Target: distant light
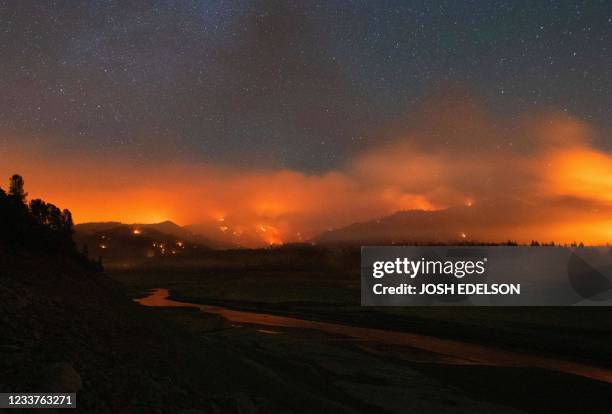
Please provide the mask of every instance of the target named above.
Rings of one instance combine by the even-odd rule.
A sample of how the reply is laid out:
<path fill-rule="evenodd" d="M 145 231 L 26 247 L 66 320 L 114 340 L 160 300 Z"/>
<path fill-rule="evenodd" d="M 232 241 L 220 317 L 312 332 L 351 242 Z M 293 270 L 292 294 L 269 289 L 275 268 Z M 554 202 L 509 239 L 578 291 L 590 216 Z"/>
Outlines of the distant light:
<path fill-rule="evenodd" d="M 461 233 L 461 237 L 464 239 L 468 236 L 464 233 Z"/>
<path fill-rule="evenodd" d="M 141 234 L 141 230 L 137 229 L 134 229 L 133 232 L 134 235 L 138 235 Z"/>
<path fill-rule="evenodd" d="M 105 249 L 108 247 L 104 244 L 100 244 L 99 246 L 101 249 Z"/>
<path fill-rule="evenodd" d="M 184 243 L 181 241 L 177 241 L 176 244 L 178 247 L 183 247 Z"/>

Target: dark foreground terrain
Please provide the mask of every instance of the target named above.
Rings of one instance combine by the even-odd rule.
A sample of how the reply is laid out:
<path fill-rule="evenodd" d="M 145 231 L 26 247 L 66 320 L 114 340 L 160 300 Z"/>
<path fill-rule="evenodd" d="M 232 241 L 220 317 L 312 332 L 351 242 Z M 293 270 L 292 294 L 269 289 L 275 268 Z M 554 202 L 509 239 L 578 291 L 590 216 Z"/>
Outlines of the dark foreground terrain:
<path fill-rule="evenodd" d="M 299 318 L 425 334 L 611 368 L 612 345 L 609 309 L 528 310 L 478 309 L 363 309 L 358 306 L 359 281 L 353 252 L 278 252 L 265 250 L 225 252 L 190 260 L 152 260 L 133 265 L 118 263 L 109 265 L 107 274 L 95 274 L 62 257 L 25 254 L 0 254 L 0 391 L 78 391 L 78 412 L 206 413 L 471 412 L 610 412 L 612 405 L 612 384 L 540 368 L 492 366 L 408 346 L 391 345 L 308 329 L 231 322 L 216 314 L 200 312 L 197 308 L 144 307 L 132 302 L 132 298 L 146 296 L 152 288 L 168 288 L 174 299 Z"/>
<path fill-rule="evenodd" d="M 131 301 L 119 285 L 106 276 L 85 271 L 70 260 L 60 257 L 23 254 L 15 255 L 1 254 L 0 262 L 0 391 L 5 392 L 77 391 L 78 412 L 181 412 L 216 413 L 221 412 L 252 413 L 281 412 L 340 412 L 351 410 L 325 397 L 326 393 L 320 384 L 292 383 L 277 375 L 273 370 L 250 359 L 249 354 L 217 340 L 212 341 L 201 332 L 226 326 L 219 318 L 168 311 L 144 309 Z M 186 328 L 182 322 L 185 318 L 192 320 Z"/>
<path fill-rule="evenodd" d="M 606 308 L 365 308 L 359 307 L 359 254 L 353 250 L 339 251 L 321 249 L 303 252 L 276 250 L 240 251 L 212 253 L 197 260 L 152 261 L 131 266 L 124 263 L 108 271 L 111 276 L 125 285 L 137 297 L 145 296 L 153 288 L 169 288 L 172 299 L 190 303 L 215 305 L 238 310 L 404 332 L 413 332 L 516 352 L 537 357 L 552 358 L 612 369 L 612 312 Z M 235 323 L 213 332 L 198 327 L 197 319 L 203 314 L 175 311 L 175 320 L 198 332 L 212 343 L 224 344 L 272 371 L 287 383 L 325 384 L 322 395 L 362 412 L 499 412 L 515 410 L 529 412 L 608 412 L 612 407 L 612 385 L 580 376 L 532 367 L 511 367 L 484 365 L 407 346 L 389 345 L 306 329 Z"/>

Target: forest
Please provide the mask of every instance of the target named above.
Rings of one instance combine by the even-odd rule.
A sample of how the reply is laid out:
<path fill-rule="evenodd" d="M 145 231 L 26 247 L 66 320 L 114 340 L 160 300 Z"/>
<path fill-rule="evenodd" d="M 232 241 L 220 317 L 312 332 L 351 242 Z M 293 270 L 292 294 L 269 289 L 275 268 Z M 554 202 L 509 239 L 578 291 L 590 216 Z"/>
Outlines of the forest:
<path fill-rule="evenodd" d="M 40 199 L 27 200 L 23 176 L 15 174 L 9 178 L 8 192 L 0 187 L 0 248 L 13 252 L 27 251 L 39 253 L 57 254 L 68 256 L 83 265 L 95 270 L 101 270 L 101 262 L 89 260 L 86 247 L 80 252 L 73 239 L 73 221 L 71 212 L 67 209 L 62 209 L 55 205 Z"/>

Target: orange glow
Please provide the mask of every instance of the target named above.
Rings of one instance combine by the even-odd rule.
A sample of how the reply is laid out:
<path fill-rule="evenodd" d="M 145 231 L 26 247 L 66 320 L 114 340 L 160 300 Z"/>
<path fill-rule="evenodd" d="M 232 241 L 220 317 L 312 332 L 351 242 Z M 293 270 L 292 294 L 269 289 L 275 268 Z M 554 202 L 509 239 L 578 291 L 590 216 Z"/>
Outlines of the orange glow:
<path fill-rule="evenodd" d="M 30 199 L 39 197 L 71 210 L 76 223 L 95 221 L 121 221 L 127 223 L 150 223 L 171 220 L 181 225 L 202 224 L 208 235 L 248 246 L 267 245 L 309 239 L 327 230 L 375 219 L 403 210 L 437 210 L 449 207 L 470 207 L 470 224 L 459 223 L 450 231 L 465 239 L 458 226 L 468 229 L 470 239 L 529 241 L 533 239 L 567 242 L 604 243 L 612 240 L 612 155 L 591 145 L 592 131 L 587 124 L 563 115 L 531 115 L 527 121 L 514 126 L 512 135 L 497 127 L 499 120 L 490 120 L 478 110 L 471 117 L 468 109 L 461 109 L 462 116 L 450 117 L 442 129 L 439 125 L 445 114 L 432 111 L 432 120 L 422 121 L 393 140 L 386 140 L 354 154 L 335 170 L 314 174 L 282 169 L 250 169 L 242 167 L 177 161 L 172 163 L 150 162 L 136 163 L 132 160 L 88 158 L 66 154 L 47 159 L 40 148 L 4 147 L 0 138 L 0 149 L 6 155 L 0 166 L 0 179 L 16 172 L 24 176 Z"/>
<path fill-rule="evenodd" d="M 548 178 L 555 191 L 562 194 L 591 199 L 593 198 L 612 202 L 612 156 L 588 149 L 577 149 L 569 151 L 559 151 L 551 156 Z"/>
<path fill-rule="evenodd" d="M 289 206 L 288 202 L 282 202 L 278 200 L 271 199 L 265 200 L 265 199 L 257 202 L 253 204 L 253 208 L 256 213 L 261 216 L 277 216 L 291 211 L 295 207 Z M 278 197 L 273 195 L 268 196 L 271 197 Z"/>
<path fill-rule="evenodd" d="M 279 245 L 283 243 L 283 239 L 279 230 L 279 229 L 269 225 L 256 225 L 256 231 L 261 232 L 260 236 L 267 244 L 272 245 Z"/>

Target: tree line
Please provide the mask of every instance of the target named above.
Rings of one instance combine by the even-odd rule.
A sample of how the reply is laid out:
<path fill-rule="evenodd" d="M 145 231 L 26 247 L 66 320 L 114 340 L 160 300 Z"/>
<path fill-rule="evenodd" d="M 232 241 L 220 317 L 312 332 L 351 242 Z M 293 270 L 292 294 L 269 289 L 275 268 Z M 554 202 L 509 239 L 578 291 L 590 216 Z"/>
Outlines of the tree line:
<path fill-rule="evenodd" d="M 8 192 L 0 187 L 0 247 L 13 252 L 24 250 L 66 255 L 89 267 L 96 268 L 100 267 L 99 263 L 92 262 L 83 254 L 79 252 L 73 239 L 73 221 L 71 212 L 67 209 L 62 209 L 41 199 L 33 199 L 28 202 L 23 179 L 20 175 L 16 174 L 9 179 Z"/>

